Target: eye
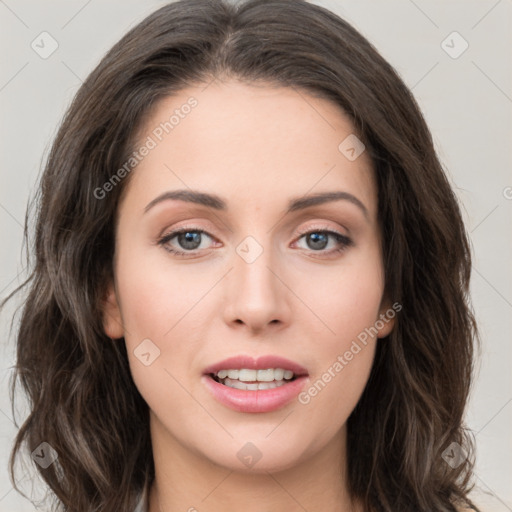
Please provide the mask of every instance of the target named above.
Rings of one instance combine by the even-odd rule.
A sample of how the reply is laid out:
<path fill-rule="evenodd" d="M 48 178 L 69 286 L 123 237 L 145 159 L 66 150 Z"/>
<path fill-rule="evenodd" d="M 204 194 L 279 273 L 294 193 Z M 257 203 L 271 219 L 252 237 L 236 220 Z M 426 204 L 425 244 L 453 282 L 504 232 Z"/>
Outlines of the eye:
<path fill-rule="evenodd" d="M 353 244 L 351 239 L 337 232 L 329 230 L 311 230 L 302 234 L 298 241 L 305 239 L 306 245 L 305 249 L 309 249 L 315 252 L 321 252 L 327 254 L 337 253 L 342 251 Z"/>
<path fill-rule="evenodd" d="M 205 239 L 213 239 L 204 230 L 192 228 L 181 228 L 181 229 L 168 233 L 158 240 L 158 244 L 163 246 L 168 251 L 174 254 L 182 256 L 193 255 L 195 251 L 207 248 L 202 245 Z M 170 243 L 175 239 L 175 244 Z"/>
<path fill-rule="evenodd" d="M 214 240 L 208 233 L 201 229 L 193 228 L 182 228 L 166 234 L 159 239 L 157 243 L 162 246 L 167 251 L 178 256 L 195 256 L 197 251 L 203 250 L 209 248 L 203 246 L 203 242 L 207 245 L 207 239 Z M 296 243 L 304 239 L 306 243 L 306 247 L 298 247 L 303 249 L 310 250 L 314 252 L 328 255 L 341 252 L 353 244 L 352 240 L 344 235 L 335 231 L 329 230 L 320 230 L 316 229 L 301 233 L 302 236 L 298 239 Z"/>

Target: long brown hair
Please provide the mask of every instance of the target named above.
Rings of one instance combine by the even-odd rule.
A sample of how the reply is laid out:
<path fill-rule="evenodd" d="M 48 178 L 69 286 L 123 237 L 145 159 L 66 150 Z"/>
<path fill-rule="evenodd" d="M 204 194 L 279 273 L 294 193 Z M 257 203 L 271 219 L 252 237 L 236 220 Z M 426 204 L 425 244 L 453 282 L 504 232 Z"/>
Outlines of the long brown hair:
<path fill-rule="evenodd" d="M 16 385 L 20 382 L 29 399 L 30 413 L 17 434 L 10 461 L 11 478 L 14 482 L 15 464 L 25 444 L 31 451 L 46 441 L 59 456 L 47 469 L 35 465 L 55 496 L 58 510 L 89 511 L 133 511 L 140 491 L 154 479 L 147 405 L 132 382 L 124 343 L 113 343 L 103 331 L 101 307 L 106 283 L 113 277 L 114 229 L 119 198 L 129 179 L 127 175 L 102 199 L 96 192 L 123 166 L 133 149 L 136 131 L 155 103 L 191 84 L 208 83 L 216 77 L 230 77 L 250 83 L 258 81 L 285 86 L 330 100 L 344 109 L 372 158 L 378 187 L 378 213 L 383 242 L 386 295 L 403 306 L 389 339 L 379 343 L 372 372 L 363 396 L 348 421 L 349 489 L 371 511 L 453 512 L 456 504 L 470 504 L 467 496 L 472 470 L 472 443 L 462 423 L 471 380 L 474 342 L 479 339 L 468 296 L 471 262 L 470 246 L 456 199 L 435 152 L 432 139 L 416 101 L 395 71 L 357 30 L 328 10 L 302 0 L 251 0 L 234 5 L 220 0 L 181 0 L 159 9 L 126 34 L 107 54 L 79 90 L 65 116 L 46 163 L 39 191 L 34 245 L 26 245 L 34 259 L 29 279 L 20 287 L 28 289 L 17 334 L 17 361 L 11 390 L 13 403 Z M 461 445 L 466 452 L 457 465 L 446 463 L 445 449 Z"/>

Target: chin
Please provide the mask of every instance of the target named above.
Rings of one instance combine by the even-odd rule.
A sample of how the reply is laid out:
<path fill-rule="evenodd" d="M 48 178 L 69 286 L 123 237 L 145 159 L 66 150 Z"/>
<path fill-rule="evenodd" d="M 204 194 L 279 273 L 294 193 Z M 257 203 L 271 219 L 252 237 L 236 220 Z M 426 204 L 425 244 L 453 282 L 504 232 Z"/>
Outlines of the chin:
<path fill-rule="evenodd" d="M 273 433 L 268 437 L 268 429 L 265 435 L 254 435 L 238 436 L 231 441 L 216 444 L 215 452 L 211 450 L 213 443 L 201 453 L 214 464 L 239 473 L 248 474 L 259 474 L 276 473 L 288 470 L 299 465 L 309 458 L 316 451 L 322 447 L 312 445 L 314 440 L 304 438 L 298 431 L 296 436 L 285 430 L 282 436 L 277 436 L 272 440 Z"/>

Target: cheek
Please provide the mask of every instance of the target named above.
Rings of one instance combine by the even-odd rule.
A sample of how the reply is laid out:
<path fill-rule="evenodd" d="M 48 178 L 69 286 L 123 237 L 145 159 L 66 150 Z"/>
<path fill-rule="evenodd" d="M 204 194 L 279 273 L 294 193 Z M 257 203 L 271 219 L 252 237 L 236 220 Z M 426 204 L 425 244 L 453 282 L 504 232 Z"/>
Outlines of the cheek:
<path fill-rule="evenodd" d="M 356 278 L 347 276 L 331 281 L 323 293 L 316 295 L 317 313 L 322 317 L 329 328 L 324 326 L 316 337 L 317 341 L 313 354 L 310 375 L 310 381 L 298 398 L 298 407 L 302 408 L 305 420 L 304 425 L 310 432 L 319 432 L 314 444 L 319 446 L 328 441 L 345 423 L 356 406 L 367 383 L 373 363 L 377 343 L 381 342 L 376 337 L 374 326 L 378 318 L 378 313 L 381 297 L 381 289 L 377 274 L 368 271 L 367 275 Z"/>
<path fill-rule="evenodd" d="M 203 309 L 209 302 L 204 300 L 207 293 L 218 280 L 218 272 L 207 265 L 184 265 L 182 269 L 168 260 L 164 250 L 152 248 L 127 250 L 121 245 L 116 270 L 119 296 L 123 298 L 121 306 L 125 331 L 125 340 L 133 379 L 139 391 L 153 410 L 159 410 L 163 404 L 171 404 L 186 412 L 193 404 L 179 383 L 189 386 L 190 372 L 194 358 L 198 353 L 201 337 L 197 332 L 207 327 L 201 324 Z"/>
<path fill-rule="evenodd" d="M 119 294 L 123 298 L 122 305 L 123 318 L 126 331 L 130 334 L 133 339 L 139 338 L 152 337 L 156 339 L 167 338 L 169 334 L 188 313 L 193 305 L 199 302 L 216 278 L 211 269 L 185 266 L 181 269 L 168 259 L 164 249 L 160 248 L 151 247 L 142 249 L 120 252 L 124 256 L 118 260 L 117 272 L 119 285 Z"/>
<path fill-rule="evenodd" d="M 357 405 L 367 383 L 371 370 L 377 341 L 371 340 L 364 345 L 356 342 L 359 346 L 349 344 L 341 350 L 335 351 L 330 355 L 328 364 L 317 374 L 312 377 L 310 383 L 299 396 L 297 408 L 301 411 L 300 415 L 303 419 L 302 426 L 304 430 L 315 434 L 308 451 L 314 452 L 322 447 L 338 435 Z"/>
<path fill-rule="evenodd" d="M 310 325 L 316 325 L 317 336 L 322 340 L 322 345 L 329 353 L 333 350 L 341 350 L 367 328 L 372 326 L 378 320 L 384 285 L 383 272 L 377 247 L 372 247 L 348 253 L 338 266 L 318 268 L 313 272 L 302 272 L 298 281 L 297 295 L 304 298 L 305 302 L 313 314 L 306 316 L 311 319 Z"/>
<path fill-rule="evenodd" d="M 333 273 L 331 268 L 322 281 L 322 286 L 313 286 L 311 282 L 303 281 L 303 292 L 308 298 L 308 305 L 318 318 L 311 317 L 310 325 L 315 325 L 317 343 L 315 345 L 311 364 L 310 383 L 299 397 L 299 401 L 304 407 L 319 413 L 311 416 L 310 421 L 319 428 L 323 422 L 327 429 L 341 427 L 356 405 L 366 385 L 372 366 L 377 342 L 376 329 L 383 289 L 382 269 L 375 252 L 366 257 L 355 258 Z"/>

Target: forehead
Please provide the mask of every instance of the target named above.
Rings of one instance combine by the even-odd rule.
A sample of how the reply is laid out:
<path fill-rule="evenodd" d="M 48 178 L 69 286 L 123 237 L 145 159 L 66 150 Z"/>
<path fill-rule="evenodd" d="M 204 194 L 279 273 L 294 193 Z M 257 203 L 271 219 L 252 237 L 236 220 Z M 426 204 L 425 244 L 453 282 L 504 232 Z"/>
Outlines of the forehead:
<path fill-rule="evenodd" d="M 298 195 L 336 189 L 344 189 L 360 198 L 367 206 L 371 214 L 375 214 L 376 193 L 371 162 L 366 150 L 356 159 L 347 158 L 346 147 L 355 136 L 352 124 L 339 106 L 328 100 L 314 97 L 298 89 L 267 84 L 246 84 L 234 81 L 226 82 L 215 82 L 187 88 L 157 103 L 139 131 L 135 151 L 145 145 L 151 148 L 136 166 L 128 186 L 127 195 L 146 203 L 165 189 L 190 188 L 215 192 L 246 205 L 253 203 L 260 207 Z"/>

